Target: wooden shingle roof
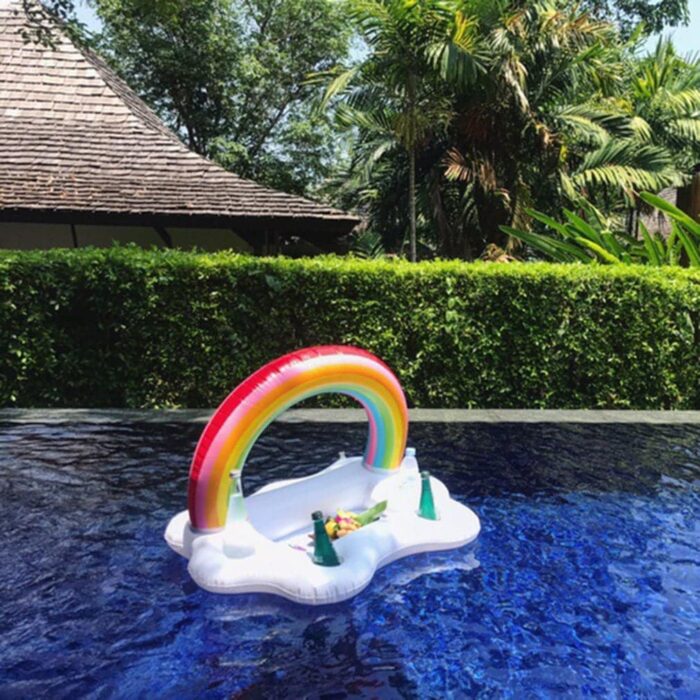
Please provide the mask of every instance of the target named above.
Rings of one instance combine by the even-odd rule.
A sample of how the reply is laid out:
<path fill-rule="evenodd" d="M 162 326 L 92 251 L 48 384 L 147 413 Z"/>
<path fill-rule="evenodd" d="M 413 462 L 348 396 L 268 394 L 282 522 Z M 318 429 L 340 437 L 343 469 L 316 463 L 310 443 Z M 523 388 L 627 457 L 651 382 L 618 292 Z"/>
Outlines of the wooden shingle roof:
<path fill-rule="evenodd" d="M 349 214 L 298 196 L 282 193 L 243 179 L 187 149 L 139 97 L 96 55 L 75 45 L 59 32 L 50 47 L 24 39 L 23 32 L 27 22 L 20 0 L 0 0 L 0 220 L 112 223 L 142 223 L 196 226 L 217 226 L 282 233 L 340 235 L 348 232 L 359 221 Z"/>

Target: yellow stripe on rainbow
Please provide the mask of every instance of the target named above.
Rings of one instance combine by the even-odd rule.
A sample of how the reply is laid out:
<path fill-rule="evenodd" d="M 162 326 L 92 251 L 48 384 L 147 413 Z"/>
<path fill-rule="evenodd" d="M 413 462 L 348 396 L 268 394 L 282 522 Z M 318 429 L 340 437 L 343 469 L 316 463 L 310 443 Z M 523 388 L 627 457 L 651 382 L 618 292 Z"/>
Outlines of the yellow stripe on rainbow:
<path fill-rule="evenodd" d="M 291 353 L 267 364 L 239 385 L 223 402 L 205 428 L 195 451 L 190 471 L 188 499 L 190 523 L 195 530 L 208 531 L 223 528 L 226 518 L 230 470 L 242 470 L 248 454 L 257 439 L 270 422 L 293 405 L 307 398 L 326 393 L 342 393 L 353 397 L 363 405 L 369 418 L 369 432 L 364 459 L 366 466 L 382 469 L 394 469 L 400 465 L 405 449 L 408 425 L 408 413 L 404 395 L 396 376 L 382 361 L 367 351 L 349 346 L 318 346 Z"/>

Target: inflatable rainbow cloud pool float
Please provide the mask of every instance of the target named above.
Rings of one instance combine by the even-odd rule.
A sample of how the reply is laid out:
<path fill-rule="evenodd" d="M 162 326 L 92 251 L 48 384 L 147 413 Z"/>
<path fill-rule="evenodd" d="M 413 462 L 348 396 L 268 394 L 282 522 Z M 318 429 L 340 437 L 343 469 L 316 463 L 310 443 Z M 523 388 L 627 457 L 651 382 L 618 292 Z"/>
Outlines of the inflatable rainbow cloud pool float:
<path fill-rule="evenodd" d="M 469 508 L 452 499 L 445 485 L 433 477 L 429 478 L 438 518 L 432 521 L 417 514 L 422 482 L 413 449 L 406 450 L 408 414 L 405 398 L 398 380 L 386 364 L 367 351 L 350 346 L 320 346 L 290 353 L 262 367 L 239 385 L 218 408 L 200 436 L 191 465 L 188 490 L 188 509 L 176 515 L 166 528 L 165 539 L 173 550 L 189 559 L 188 569 L 195 582 L 208 591 L 223 593 L 268 592 L 305 604 L 327 604 L 350 598 L 366 587 L 377 569 L 408 554 L 459 547 L 475 540 L 481 527 L 478 518 Z M 352 397 L 365 407 L 370 428 L 363 457 L 342 457 L 320 472 L 311 476 L 272 483 L 240 501 L 233 499 L 231 474 L 236 474 L 238 486 L 247 455 L 264 429 L 283 412 L 306 398 L 327 393 L 341 393 Z M 342 508 L 360 511 L 385 501 L 388 505 L 380 519 L 334 542 L 340 566 L 321 566 L 314 562 L 310 513 L 317 511 L 332 515 Z"/>

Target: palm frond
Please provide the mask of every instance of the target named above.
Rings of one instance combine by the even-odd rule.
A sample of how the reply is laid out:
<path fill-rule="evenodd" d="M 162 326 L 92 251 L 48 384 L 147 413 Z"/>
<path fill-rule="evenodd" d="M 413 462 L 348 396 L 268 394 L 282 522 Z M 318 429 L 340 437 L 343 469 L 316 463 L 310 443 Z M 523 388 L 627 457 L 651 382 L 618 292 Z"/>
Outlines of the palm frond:
<path fill-rule="evenodd" d="M 320 109 L 326 109 L 331 101 L 336 97 L 344 93 L 348 87 L 358 74 L 359 68 L 357 66 L 338 73 L 330 82 L 327 86 L 323 96 L 320 102 Z"/>
<path fill-rule="evenodd" d="M 639 225 L 643 237 L 641 242 L 627 236 L 624 232 L 607 228 L 599 212 L 587 209 L 587 219 L 565 209 L 564 213 L 568 223 L 561 223 L 539 212 L 530 212 L 534 219 L 543 223 L 551 233 L 543 234 L 506 227 L 501 228 L 507 234 L 522 241 L 556 262 L 599 262 L 608 264 L 638 263 L 658 266 L 680 264 L 682 249 L 690 267 L 700 267 L 700 224 L 665 200 L 649 193 L 641 193 L 643 200 L 669 215 L 673 219 L 671 235 L 666 239 L 658 235 L 652 236 L 643 224 Z"/>
<path fill-rule="evenodd" d="M 700 89 L 693 88 L 677 92 L 669 89 L 663 89 L 658 92 L 657 100 L 666 112 L 674 116 L 681 117 L 685 117 L 691 115 L 697 115 L 700 111 Z"/>
<path fill-rule="evenodd" d="M 611 105 L 596 103 L 585 102 L 583 103 L 563 106 L 556 114 L 557 118 L 570 128 L 580 137 L 584 137 L 588 142 L 600 145 L 607 142 L 611 137 L 622 139 L 632 138 L 639 135 L 640 125 L 636 123 L 625 113 Z"/>
<path fill-rule="evenodd" d="M 634 140 L 611 140 L 585 156 L 581 165 L 571 178 L 573 183 L 578 187 L 593 186 L 602 186 L 631 191 L 650 190 L 658 191 L 666 187 L 680 185 L 683 181 L 683 175 L 673 165 L 673 159 L 666 149 L 648 144 L 640 144 Z"/>
<path fill-rule="evenodd" d="M 696 118 L 678 118 L 671 121 L 668 125 L 669 134 L 675 139 L 679 147 L 684 147 L 700 145 L 700 112 Z"/>

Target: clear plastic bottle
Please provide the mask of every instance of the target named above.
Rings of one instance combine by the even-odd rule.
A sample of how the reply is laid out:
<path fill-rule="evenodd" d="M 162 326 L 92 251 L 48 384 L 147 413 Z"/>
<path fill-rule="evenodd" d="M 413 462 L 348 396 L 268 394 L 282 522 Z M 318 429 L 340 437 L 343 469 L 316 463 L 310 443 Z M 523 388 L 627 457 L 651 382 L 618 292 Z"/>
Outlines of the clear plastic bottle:
<path fill-rule="evenodd" d="M 234 470 L 230 472 L 230 481 L 228 505 L 227 516 L 227 524 L 232 523 L 241 522 L 247 520 L 247 514 L 242 489 L 241 470 Z"/>
<path fill-rule="evenodd" d="M 405 455 L 402 464 L 402 469 L 405 471 L 415 472 L 417 473 L 419 469 L 418 464 L 416 457 L 416 449 L 412 447 L 407 447 L 405 451 Z"/>
<path fill-rule="evenodd" d="M 244 525 L 247 521 L 247 512 L 242 490 L 241 475 L 240 470 L 232 470 L 230 474 L 230 480 L 228 506 L 226 523 L 223 538 L 223 551 L 228 557 L 239 558 L 250 555 L 253 551 L 252 547 L 244 542 L 247 533 Z"/>

